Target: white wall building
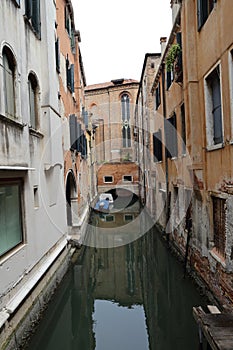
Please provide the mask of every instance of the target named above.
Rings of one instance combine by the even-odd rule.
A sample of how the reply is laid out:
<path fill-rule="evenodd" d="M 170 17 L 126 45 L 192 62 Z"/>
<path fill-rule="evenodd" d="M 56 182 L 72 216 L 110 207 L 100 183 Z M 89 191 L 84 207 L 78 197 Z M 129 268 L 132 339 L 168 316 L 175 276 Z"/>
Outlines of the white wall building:
<path fill-rule="evenodd" d="M 29 309 L 36 298 L 35 288 L 57 259 L 66 256 L 68 252 L 66 234 L 66 207 L 64 191 L 61 119 L 59 115 L 58 102 L 59 81 L 56 71 L 55 52 L 55 41 L 56 7 L 55 1 L 41 0 L 34 1 L 28 0 L 0 0 L 0 7 L 0 349 L 14 327 L 18 327 L 19 321 L 25 310 L 21 312 L 21 317 L 15 316 L 22 302 L 27 299 Z M 31 294 L 30 301 L 27 297 Z"/>

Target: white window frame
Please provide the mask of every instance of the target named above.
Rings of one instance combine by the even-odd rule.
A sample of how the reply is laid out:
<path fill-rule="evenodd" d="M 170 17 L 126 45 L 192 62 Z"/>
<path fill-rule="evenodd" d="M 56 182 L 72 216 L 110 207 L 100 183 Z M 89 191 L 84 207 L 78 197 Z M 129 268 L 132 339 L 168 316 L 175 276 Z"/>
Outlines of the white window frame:
<path fill-rule="evenodd" d="M 8 258 L 17 251 L 25 244 L 24 226 L 23 211 L 24 213 L 23 206 L 23 195 L 24 197 L 23 188 L 23 179 L 21 178 L 8 178 L 5 180 L 0 179 L 1 181 L 0 180 L 1 187 L 12 186 L 17 186 L 18 188 L 18 200 L 19 198 L 18 208 L 20 217 L 19 222 L 21 233 L 21 239 L 18 240 L 18 244 L 17 242 L 13 245 L 8 247 L 5 251 L 1 253 L 0 258 L 1 262 Z"/>
<path fill-rule="evenodd" d="M 206 148 L 209 152 L 210 151 L 224 147 L 224 130 L 223 109 L 223 104 L 222 83 L 222 70 L 221 63 L 219 60 L 208 72 L 204 77 L 204 91 L 205 113 L 205 118 L 206 140 Z M 219 67 L 220 77 L 220 85 L 221 103 L 222 125 L 222 134 L 223 142 L 216 144 L 214 144 L 214 133 L 213 126 L 212 105 L 212 94 L 210 93 L 208 85 L 207 80 L 210 75 L 217 67 Z"/>
<path fill-rule="evenodd" d="M 112 175 L 107 175 L 103 176 L 103 181 L 104 183 L 113 183 L 114 181 L 114 176 Z M 112 181 L 108 181 L 106 182 L 105 179 L 107 177 L 111 177 L 112 179 Z"/>
<path fill-rule="evenodd" d="M 0 98 L 2 102 L 0 105 L 0 114 L 1 114 L 7 118 L 21 124 L 22 123 L 21 116 L 21 106 L 19 102 L 20 90 L 20 73 L 18 69 L 18 66 L 16 56 L 12 47 L 8 43 L 4 42 L 2 46 L 0 48 L 1 49 L 0 54 Z M 13 118 L 9 117 L 6 112 L 5 97 L 4 73 L 3 62 L 3 50 L 5 46 L 8 50 L 10 50 L 14 60 L 15 69 L 14 76 L 14 88 L 15 108 L 15 114 Z"/>

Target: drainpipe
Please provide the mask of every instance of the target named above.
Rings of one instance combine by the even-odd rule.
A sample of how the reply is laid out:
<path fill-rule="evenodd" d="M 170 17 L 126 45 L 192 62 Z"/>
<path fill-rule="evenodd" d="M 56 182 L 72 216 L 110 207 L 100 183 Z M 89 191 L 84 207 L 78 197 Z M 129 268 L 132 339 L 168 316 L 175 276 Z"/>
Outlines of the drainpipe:
<path fill-rule="evenodd" d="M 166 188 L 166 203 L 165 207 L 166 213 L 166 232 L 168 242 L 169 240 L 169 231 L 167 231 L 167 226 L 169 219 L 169 202 L 170 198 L 169 193 L 169 179 L 168 162 L 167 153 L 165 147 L 165 168 Z M 165 64 L 163 61 L 162 66 L 162 94 L 163 108 L 164 128 L 164 136 L 165 146 L 167 145 L 166 134 L 165 129 L 166 131 L 166 119 L 167 115 L 166 102 L 166 97 L 165 78 Z"/>
<path fill-rule="evenodd" d="M 141 107 L 141 119 L 142 123 L 141 126 L 142 128 L 141 132 L 142 138 L 142 164 L 143 170 L 142 168 L 143 180 L 142 184 L 143 190 L 142 188 L 143 196 L 143 203 L 145 206 L 146 202 L 146 189 L 145 172 L 145 140 L 144 123 L 144 102 L 143 89 L 141 85 Z"/>
<path fill-rule="evenodd" d="M 110 156 L 110 160 L 112 160 L 112 151 L 111 153 L 112 149 L 111 136 L 111 117 L 110 119 L 111 112 L 110 107 L 111 109 L 110 104 L 110 94 L 109 89 L 107 90 L 108 94 L 108 124 L 109 130 L 108 134 L 109 138 L 109 142 Z"/>

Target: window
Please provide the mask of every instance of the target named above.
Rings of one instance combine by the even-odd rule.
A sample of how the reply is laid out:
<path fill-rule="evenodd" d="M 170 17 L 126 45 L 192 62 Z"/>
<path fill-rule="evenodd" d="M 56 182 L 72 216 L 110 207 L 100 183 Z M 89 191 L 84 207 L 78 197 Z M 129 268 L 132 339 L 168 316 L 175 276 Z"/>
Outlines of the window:
<path fill-rule="evenodd" d="M 71 91 L 69 92 L 74 93 L 74 64 L 70 64 L 69 61 L 68 57 L 66 60 L 66 72 L 67 84 L 67 88 Z"/>
<path fill-rule="evenodd" d="M 168 158 L 170 158 L 177 157 L 178 153 L 177 140 L 177 129 L 176 118 L 176 114 L 174 113 L 170 118 L 166 120 L 165 126 L 166 144 L 166 154 Z"/>
<path fill-rule="evenodd" d="M 168 90 L 172 83 L 173 79 L 173 70 L 169 71 L 167 71 L 166 76 L 166 89 Z"/>
<path fill-rule="evenodd" d="M 25 3 L 25 14 L 27 18 L 30 22 L 33 29 L 40 39 L 41 30 L 40 13 L 40 0 L 26 0 Z"/>
<path fill-rule="evenodd" d="M 114 222 L 115 220 L 115 219 L 114 215 L 106 215 L 105 217 L 105 221 L 108 222 Z"/>
<path fill-rule="evenodd" d="M 155 92 L 155 97 L 156 111 L 161 103 L 161 99 L 160 86 L 160 82 L 159 82 Z"/>
<path fill-rule="evenodd" d="M 133 177 L 130 175 L 123 175 L 123 181 L 126 182 L 132 182 L 133 181 Z"/>
<path fill-rule="evenodd" d="M 122 129 L 123 147 L 126 148 L 131 147 L 131 131 L 129 121 L 130 123 L 130 104 L 129 97 L 127 94 L 123 94 L 121 98 L 121 102 L 122 118 L 122 125 L 123 123 Z"/>
<path fill-rule="evenodd" d="M 104 176 L 104 183 L 113 183 L 113 176 Z"/>
<path fill-rule="evenodd" d="M 15 117 L 16 112 L 15 97 L 15 74 L 16 70 L 15 61 L 12 53 L 7 47 L 3 47 L 3 70 L 4 86 L 5 108 L 5 112 L 6 116 L 11 117 Z"/>
<path fill-rule="evenodd" d="M 186 154 L 186 129 L 185 112 L 185 107 L 183 103 L 181 106 L 181 129 L 182 145 L 182 153 L 183 155 Z"/>
<path fill-rule="evenodd" d="M 64 16 L 65 16 L 64 20 L 65 24 L 65 27 L 70 38 L 70 41 L 71 47 L 74 53 L 75 47 L 75 41 L 74 28 L 71 17 L 71 13 L 68 6 L 66 6 Z"/>
<path fill-rule="evenodd" d="M 207 140 L 208 146 L 219 144 L 223 142 L 222 114 L 221 97 L 220 74 L 219 66 L 213 70 L 208 76 L 205 81 L 206 105 L 206 116 L 207 136 Z"/>
<path fill-rule="evenodd" d="M 23 242 L 22 217 L 21 199 L 22 191 L 22 185 L 20 180 L 16 180 L 12 181 L 8 181 L 4 182 L 1 181 L 0 186 L 0 225 L 1 229 L 0 238 L 0 257 L 18 245 Z"/>
<path fill-rule="evenodd" d="M 33 190 L 34 196 L 34 207 L 35 209 L 39 208 L 39 199 L 38 186 L 34 186 Z"/>
<path fill-rule="evenodd" d="M 134 215 L 132 214 L 124 214 L 124 221 L 127 222 L 133 221 L 134 217 Z"/>
<path fill-rule="evenodd" d="M 85 135 L 83 130 L 81 130 L 80 143 L 80 149 L 82 158 L 85 159 L 87 158 L 87 139 Z"/>
<path fill-rule="evenodd" d="M 179 220 L 179 205 L 180 207 L 179 200 L 179 194 L 178 187 L 176 186 L 174 186 L 173 191 L 173 213 L 174 219 L 175 221 Z"/>
<path fill-rule="evenodd" d="M 176 41 L 179 46 L 181 50 L 178 55 L 175 61 L 174 68 L 174 80 L 178 83 L 183 81 L 183 71 L 182 54 L 182 33 L 180 32 L 179 31 L 176 35 Z"/>
<path fill-rule="evenodd" d="M 225 252 L 226 234 L 226 200 L 221 198 L 213 197 L 212 196 L 213 208 L 213 215 L 214 235 L 214 244 L 217 251 L 219 253 L 223 256 L 225 256 Z"/>
<path fill-rule="evenodd" d="M 200 30 L 202 26 L 203 26 L 207 19 L 214 6 L 214 3 L 218 0 L 197 0 L 197 12 L 198 26 L 198 30 Z"/>
<path fill-rule="evenodd" d="M 157 132 L 153 133 L 153 148 L 154 162 L 157 162 L 162 161 L 162 139 L 161 130 L 160 128 Z"/>
<path fill-rule="evenodd" d="M 36 78 L 34 75 L 35 74 L 30 73 L 28 78 L 29 94 L 29 98 L 30 118 L 30 125 L 33 129 L 37 129 L 39 128 L 38 111 L 38 86 Z"/>
<path fill-rule="evenodd" d="M 82 152 L 81 143 L 81 125 L 78 121 L 77 123 L 77 117 L 73 114 L 69 116 L 70 135 L 70 149 L 74 151 L 75 150 L 78 152 Z"/>
<path fill-rule="evenodd" d="M 58 37 L 57 40 L 55 42 L 55 53 L 56 65 L 56 69 L 59 74 L 60 70 L 60 42 Z"/>

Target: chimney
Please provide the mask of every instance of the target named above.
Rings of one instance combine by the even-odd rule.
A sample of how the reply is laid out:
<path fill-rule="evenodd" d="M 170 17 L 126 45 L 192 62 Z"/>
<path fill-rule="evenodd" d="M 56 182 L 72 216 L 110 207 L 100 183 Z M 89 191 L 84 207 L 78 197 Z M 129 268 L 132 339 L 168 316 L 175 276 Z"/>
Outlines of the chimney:
<path fill-rule="evenodd" d="M 181 1 L 179 0 L 171 0 L 170 3 L 170 4 L 172 11 L 172 24 L 174 24 L 178 13 L 181 6 Z"/>
<path fill-rule="evenodd" d="M 161 52 L 161 56 L 162 56 L 166 47 L 167 39 L 167 37 L 162 37 L 160 38 Z"/>

